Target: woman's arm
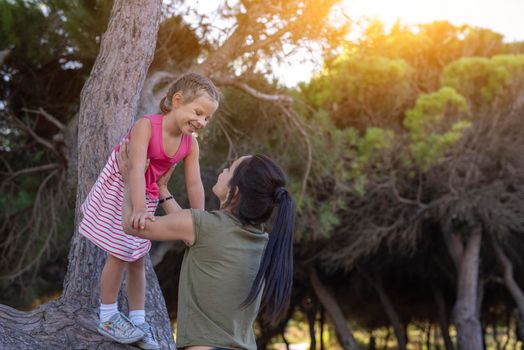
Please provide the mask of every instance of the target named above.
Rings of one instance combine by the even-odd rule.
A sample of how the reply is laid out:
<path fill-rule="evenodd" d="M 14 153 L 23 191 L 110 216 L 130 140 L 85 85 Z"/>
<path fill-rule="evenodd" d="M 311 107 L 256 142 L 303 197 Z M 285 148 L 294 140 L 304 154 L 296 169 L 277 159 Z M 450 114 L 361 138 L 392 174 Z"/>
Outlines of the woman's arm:
<path fill-rule="evenodd" d="M 123 223 L 124 232 L 131 235 L 147 239 L 160 241 L 165 240 L 181 240 L 185 242 L 189 245 L 193 244 L 195 240 L 195 234 L 192 216 L 190 210 L 177 210 L 167 215 L 159 217 L 155 217 L 151 220 L 146 220 L 144 224 L 139 229 L 135 228 L 130 224 L 130 220 L 125 218 L 130 214 L 129 188 L 129 184 L 126 183 L 124 193 L 123 216 L 124 216 Z M 173 205 L 174 201 L 170 200 L 165 202 Z"/>
<path fill-rule="evenodd" d="M 145 172 L 147 159 L 147 151 L 151 134 L 151 125 L 149 119 L 142 118 L 136 122 L 131 131 L 131 138 L 128 145 L 129 163 L 129 180 L 132 209 L 131 215 L 126 222 L 137 228 L 145 223 L 146 219 L 151 216 L 148 212 L 145 199 L 146 187 L 144 172 Z"/>
<path fill-rule="evenodd" d="M 189 200 L 191 208 L 200 209 L 205 209 L 205 195 L 200 173 L 199 160 L 199 146 L 197 140 L 194 138 L 192 138 L 192 142 L 190 154 L 184 159 L 184 170 L 186 182 L 186 186 Z"/>

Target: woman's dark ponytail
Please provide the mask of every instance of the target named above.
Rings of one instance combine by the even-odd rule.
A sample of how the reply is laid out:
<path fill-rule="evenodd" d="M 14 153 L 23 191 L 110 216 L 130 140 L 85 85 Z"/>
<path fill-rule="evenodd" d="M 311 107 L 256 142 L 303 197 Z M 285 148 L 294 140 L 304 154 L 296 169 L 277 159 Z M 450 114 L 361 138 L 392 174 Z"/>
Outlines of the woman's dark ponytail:
<path fill-rule="evenodd" d="M 295 211 L 293 199 L 284 185 L 286 181 L 285 175 L 279 167 L 267 157 L 258 155 L 247 161 L 239 173 L 239 177 L 247 178 L 248 181 L 233 177 L 232 184 L 238 186 L 240 193 L 240 200 L 235 211 L 241 220 L 253 223 L 255 216 L 257 222 L 267 220 L 276 207 L 272 230 L 256 276 L 248 296 L 240 306 L 246 306 L 254 302 L 263 288 L 260 310 L 265 321 L 272 321 L 278 318 L 288 306 L 292 291 L 293 275 L 293 235 L 295 219 Z M 258 213 L 264 213 L 264 217 L 260 217 L 254 207 L 255 203 L 258 203 Z M 261 188 L 267 189 L 266 198 L 261 198 L 264 194 Z M 253 198 L 249 198 L 249 194 L 253 194 Z M 246 185 L 252 188 L 250 192 Z"/>

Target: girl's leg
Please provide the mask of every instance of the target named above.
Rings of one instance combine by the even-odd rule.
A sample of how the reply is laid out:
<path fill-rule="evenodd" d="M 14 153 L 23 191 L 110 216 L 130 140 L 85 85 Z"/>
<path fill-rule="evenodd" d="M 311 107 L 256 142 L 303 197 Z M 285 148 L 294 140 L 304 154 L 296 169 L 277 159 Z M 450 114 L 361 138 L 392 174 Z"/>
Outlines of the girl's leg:
<path fill-rule="evenodd" d="M 97 328 L 98 332 L 111 339 L 120 343 L 127 344 L 136 342 L 144 338 L 145 332 L 137 327 L 126 317 L 118 311 L 117 300 L 118 294 L 121 284 L 124 270 L 127 265 L 127 263 L 109 254 L 102 272 L 100 285 L 101 291 L 100 322 Z"/>
<path fill-rule="evenodd" d="M 156 339 L 155 332 L 147 322 L 145 322 L 145 289 L 146 285 L 145 270 L 145 259 L 144 257 L 134 262 L 128 264 L 127 284 L 127 292 L 129 307 L 129 317 L 134 324 L 145 333 L 145 336 L 136 343 L 141 349 L 161 349 Z"/>
<path fill-rule="evenodd" d="M 122 282 L 123 272 L 126 266 L 126 262 L 108 254 L 106 262 L 101 275 L 100 285 L 101 291 L 101 304 L 113 304 L 117 302 L 118 293 Z"/>
<path fill-rule="evenodd" d="M 145 310 L 145 288 L 146 284 L 145 273 L 144 256 L 137 261 L 128 263 L 127 282 L 127 294 L 130 312 L 135 311 L 141 311 Z"/>
<path fill-rule="evenodd" d="M 117 298 L 126 264 L 127 263 L 111 255 L 108 255 L 101 276 L 100 281 L 101 297 L 100 314 L 99 314 L 101 322 L 106 322 L 113 316 L 118 313 Z"/>

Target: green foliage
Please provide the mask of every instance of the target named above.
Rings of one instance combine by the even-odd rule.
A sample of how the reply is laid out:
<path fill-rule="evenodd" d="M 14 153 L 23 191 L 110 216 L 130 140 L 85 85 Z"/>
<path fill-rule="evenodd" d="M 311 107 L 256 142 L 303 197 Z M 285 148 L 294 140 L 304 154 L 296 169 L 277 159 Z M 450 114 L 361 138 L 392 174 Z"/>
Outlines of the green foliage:
<path fill-rule="evenodd" d="M 445 153 L 462 135 L 463 130 L 472 125 L 469 121 L 460 119 L 467 111 L 467 103 L 464 97 L 459 94 L 453 89 L 445 86 L 436 92 L 429 94 L 424 94 L 419 97 L 414 107 L 406 113 L 404 124 L 409 133 L 411 142 L 409 148 L 416 163 L 424 172 L 435 162 L 439 161 Z"/>
<path fill-rule="evenodd" d="M 42 10 L 42 3 L 37 1 L 24 1 L 20 0 L 12 1 L 2 0 L 0 3 L 0 49 L 12 48 L 11 58 L 16 59 L 22 59 L 36 65 L 45 64 L 54 58 L 59 52 L 63 52 L 65 48 L 63 36 L 58 33 L 56 24 L 59 19 L 56 15 L 46 15 Z"/>
<path fill-rule="evenodd" d="M 471 104 L 474 111 L 488 110 L 509 102 L 514 96 L 512 87 L 524 82 L 524 55 L 499 55 L 491 58 L 475 57 L 462 58 L 448 65 L 443 72 L 442 77 L 442 85 L 452 87 L 467 99 Z"/>
<path fill-rule="evenodd" d="M 61 26 L 67 34 L 67 41 L 70 46 L 69 50 L 73 49 L 76 57 L 80 60 L 94 62 L 99 50 L 101 35 L 105 32 L 110 15 L 113 1 L 109 0 L 48 0 L 44 1 L 53 13 L 57 13 L 62 21 Z"/>
<path fill-rule="evenodd" d="M 524 47 L 512 43 L 504 44 L 502 35 L 487 29 L 473 27 L 466 25 L 457 26 L 445 21 L 437 21 L 432 23 L 413 26 L 407 26 L 397 23 L 387 33 L 380 21 L 374 20 L 365 27 L 362 34 L 358 36 L 356 40 L 346 43 L 346 50 L 360 56 L 376 56 L 394 59 L 401 59 L 407 62 L 414 69 L 413 82 L 419 91 L 427 93 L 438 89 L 440 82 L 440 75 L 445 66 L 461 57 L 470 56 L 477 56 L 488 57 L 498 54 L 524 52 Z"/>
<path fill-rule="evenodd" d="M 373 168 L 375 173 L 380 171 L 380 169 L 387 168 L 389 164 L 389 152 L 395 140 L 395 133 L 391 130 L 369 127 L 365 132 L 363 136 L 356 139 L 354 144 L 355 148 L 355 152 L 354 157 L 351 161 L 347 180 L 353 184 L 353 189 L 357 195 L 364 195 L 367 183 L 373 178 L 373 173 L 368 169 Z"/>
<path fill-rule="evenodd" d="M 0 206 L 4 209 L 4 213 L 9 216 L 19 211 L 30 207 L 34 200 L 34 193 L 37 189 L 33 187 L 26 187 L 15 193 L 11 194 L 4 193 L 0 198 Z"/>
<path fill-rule="evenodd" d="M 410 84 L 410 78 L 413 71 L 406 62 L 400 59 L 390 59 L 376 56 L 364 57 L 347 52 L 329 63 L 322 74 L 312 79 L 309 85 L 302 85 L 301 88 L 309 103 L 317 107 L 323 107 L 330 111 L 337 126 L 342 127 L 354 127 L 362 129 L 369 125 L 375 126 L 390 125 L 398 122 L 398 118 L 405 107 L 410 104 L 414 97 L 414 92 Z"/>
<path fill-rule="evenodd" d="M 161 70 L 176 71 L 182 71 L 188 68 L 194 62 L 205 46 L 201 44 L 199 38 L 191 27 L 183 21 L 182 17 L 178 16 L 172 16 L 163 20 L 160 24 L 157 40 L 157 44 L 154 57 L 149 69 L 151 71 Z"/>

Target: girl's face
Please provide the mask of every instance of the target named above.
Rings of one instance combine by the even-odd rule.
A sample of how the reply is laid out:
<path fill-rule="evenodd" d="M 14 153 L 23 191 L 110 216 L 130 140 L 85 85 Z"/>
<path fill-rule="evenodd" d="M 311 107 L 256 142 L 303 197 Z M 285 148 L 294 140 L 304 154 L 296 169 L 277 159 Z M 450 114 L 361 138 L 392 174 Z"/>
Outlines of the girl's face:
<path fill-rule="evenodd" d="M 221 204 L 225 202 L 227 198 L 230 188 L 229 183 L 234 173 L 236 168 L 242 161 L 251 156 L 242 156 L 234 161 L 229 167 L 224 168 L 218 176 L 216 184 L 212 188 L 213 192 L 218 198 Z"/>
<path fill-rule="evenodd" d="M 179 92 L 173 95 L 172 104 L 173 107 L 172 112 L 174 114 L 177 127 L 185 134 L 189 134 L 197 132 L 205 127 L 208 123 L 217 109 L 218 107 L 218 102 L 214 100 L 206 93 L 204 93 L 194 99 L 190 102 L 186 103 L 183 102 L 183 97 Z"/>

